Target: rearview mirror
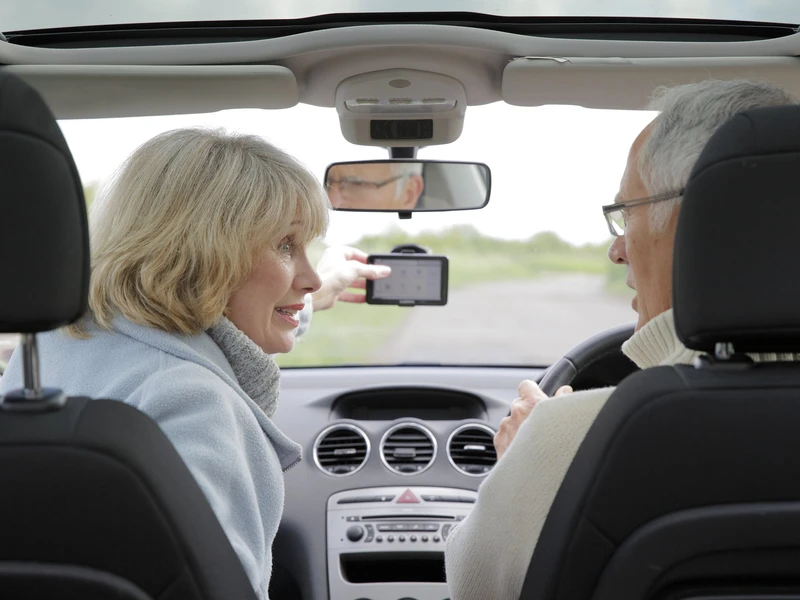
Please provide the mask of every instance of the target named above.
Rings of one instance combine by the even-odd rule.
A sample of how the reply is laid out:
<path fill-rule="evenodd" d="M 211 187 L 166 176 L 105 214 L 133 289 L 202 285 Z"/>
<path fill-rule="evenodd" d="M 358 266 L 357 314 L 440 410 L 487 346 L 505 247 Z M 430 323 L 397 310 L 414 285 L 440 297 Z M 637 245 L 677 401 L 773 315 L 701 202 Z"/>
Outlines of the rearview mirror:
<path fill-rule="evenodd" d="M 397 212 L 401 214 L 424 211 L 445 211 L 478 209 L 487 205 L 490 196 L 491 178 L 488 166 L 480 163 L 402 160 L 401 159 L 335 163 L 326 168 L 325 185 L 333 208 L 337 210 L 380 212 Z"/>

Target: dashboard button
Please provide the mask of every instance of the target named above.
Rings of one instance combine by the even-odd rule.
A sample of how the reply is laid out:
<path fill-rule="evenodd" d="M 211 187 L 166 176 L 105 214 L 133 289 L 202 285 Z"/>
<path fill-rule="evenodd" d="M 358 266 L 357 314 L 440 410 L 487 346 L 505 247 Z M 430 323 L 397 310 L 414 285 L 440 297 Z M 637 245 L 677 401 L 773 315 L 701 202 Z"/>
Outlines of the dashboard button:
<path fill-rule="evenodd" d="M 398 541 L 402 542 L 406 541 L 406 537 L 404 535 L 400 535 L 398 538 Z"/>
<path fill-rule="evenodd" d="M 433 541 L 435 542 L 439 542 L 440 541 L 440 537 L 437 535 L 433 537 Z"/>
<path fill-rule="evenodd" d="M 393 525 L 391 524 L 378 524 L 377 526 L 377 530 L 382 532 L 391 531 L 393 530 Z"/>
<path fill-rule="evenodd" d="M 410 541 L 412 542 L 416 542 L 417 540 L 417 536 L 413 535 L 410 536 Z"/>
<path fill-rule="evenodd" d="M 397 523 L 392 526 L 393 531 L 407 531 L 408 529 L 408 524 L 402 523 Z"/>
<path fill-rule="evenodd" d="M 346 517 L 346 519 L 347 522 L 355 522 L 360 521 L 360 517 L 358 516 L 350 516 Z"/>
<path fill-rule="evenodd" d="M 421 538 L 422 542 L 427 542 L 429 539 L 427 535 L 423 535 Z"/>
<path fill-rule="evenodd" d="M 374 501 L 379 502 L 391 502 L 396 497 L 393 495 L 383 495 L 381 496 L 377 496 Z"/>
<path fill-rule="evenodd" d="M 408 531 L 423 531 L 424 529 L 424 524 L 420 523 L 410 523 L 412 524 L 408 524 Z"/>
<path fill-rule="evenodd" d="M 419 503 L 420 501 L 410 489 L 406 489 L 397 500 L 397 503 Z"/>
<path fill-rule="evenodd" d="M 375 541 L 379 543 L 382 542 L 383 542 L 383 536 L 379 535 L 375 538 Z"/>
<path fill-rule="evenodd" d="M 438 524 L 424 524 L 424 531 L 436 531 L 440 528 Z"/>
<path fill-rule="evenodd" d="M 395 538 L 394 537 L 393 535 L 389 535 L 387 538 L 388 543 L 389 542 L 393 542 Z"/>
<path fill-rule="evenodd" d="M 421 497 L 424 501 L 429 502 L 441 502 L 441 496 L 435 495 L 422 495 Z"/>
<path fill-rule="evenodd" d="M 349 540 L 353 542 L 359 541 L 363 537 L 364 533 L 364 529 L 361 526 L 355 525 L 348 528 L 346 535 Z"/>
<path fill-rule="evenodd" d="M 358 497 L 352 497 L 339 499 L 336 504 L 343 504 L 362 503 L 375 502 L 380 501 L 379 497 L 373 496 L 362 496 Z"/>
<path fill-rule="evenodd" d="M 451 524 L 446 524 L 442 526 L 442 530 L 441 534 L 443 539 L 446 540 L 452 526 Z"/>

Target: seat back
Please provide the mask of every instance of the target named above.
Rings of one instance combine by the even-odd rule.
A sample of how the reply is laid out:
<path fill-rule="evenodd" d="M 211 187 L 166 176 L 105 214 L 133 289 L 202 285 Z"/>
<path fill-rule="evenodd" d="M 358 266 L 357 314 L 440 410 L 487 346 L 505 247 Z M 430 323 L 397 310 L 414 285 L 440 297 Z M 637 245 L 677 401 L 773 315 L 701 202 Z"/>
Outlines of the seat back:
<path fill-rule="evenodd" d="M 691 365 L 647 369 L 625 378 L 603 407 L 579 449 L 552 506 L 533 555 L 521 598 L 541 600 L 713 599 L 800 598 L 800 364 L 793 362 L 753 362 L 737 352 L 762 353 L 800 350 L 800 279 L 792 270 L 800 261 L 800 247 L 795 240 L 800 208 L 794 180 L 800 168 L 800 106 L 751 110 L 730 120 L 709 141 L 691 175 L 681 207 L 675 244 L 673 283 L 673 305 L 678 336 L 687 347 L 709 353 Z"/>
<path fill-rule="evenodd" d="M 140 600 L 222 600 L 256 598 L 254 589 L 204 495 L 172 445 L 152 419 L 119 401 L 66 398 L 60 391 L 39 387 L 35 334 L 76 321 L 86 309 L 89 277 L 89 242 L 85 205 L 77 170 L 55 119 L 37 93 L 20 80 L 0 70 L 0 212 L 3 216 L 0 252 L 6 259 L 0 296 L 0 332 L 24 332 L 26 388 L 0 396 L 0 597 L 22 600 L 61 598 Z"/>

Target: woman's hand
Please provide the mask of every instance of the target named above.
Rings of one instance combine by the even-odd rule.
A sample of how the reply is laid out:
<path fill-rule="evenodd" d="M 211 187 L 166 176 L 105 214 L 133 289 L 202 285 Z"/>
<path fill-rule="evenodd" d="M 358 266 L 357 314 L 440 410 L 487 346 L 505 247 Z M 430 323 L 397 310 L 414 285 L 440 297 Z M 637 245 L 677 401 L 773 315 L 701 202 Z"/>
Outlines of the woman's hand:
<path fill-rule="evenodd" d="M 348 291 L 349 288 L 365 289 L 367 279 L 373 280 L 385 278 L 391 274 L 391 268 L 387 266 L 372 265 L 366 264 L 367 254 L 355 248 L 344 246 L 326 248 L 317 266 L 317 271 L 322 283 L 320 289 L 312 294 L 314 311 L 330 309 L 338 301 L 357 303 L 365 303 L 365 294 Z"/>
<path fill-rule="evenodd" d="M 520 396 L 513 401 L 510 415 L 502 419 L 499 430 L 493 439 L 499 460 L 506 451 L 517 434 L 520 427 L 530 414 L 538 402 L 548 398 L 535 382 L 529 380 L 525 380 L 520 383 L 518 390 Z M 573 392 L 572 388 L 567 385 L 560 388 L 556 391 L 555 396 Z"/>

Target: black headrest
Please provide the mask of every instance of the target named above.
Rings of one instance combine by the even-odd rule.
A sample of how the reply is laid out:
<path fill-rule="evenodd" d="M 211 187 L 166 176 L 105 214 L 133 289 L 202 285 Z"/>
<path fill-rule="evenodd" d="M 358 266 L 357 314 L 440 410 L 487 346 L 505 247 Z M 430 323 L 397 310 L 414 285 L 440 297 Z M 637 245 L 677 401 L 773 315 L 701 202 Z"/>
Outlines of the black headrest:
<path fill-rule="evenodd" d="M 75 321 L 86 310 L 89 278 L 89 244 L 85 202 L 81 182 L 69 149 L 54 117 L 37 92 L 15 76 L 0 71 L 0 224 L 0 332 L 21 332 L 32 333 L 49 330 Z"/>
<path fill-rule="evenodd" d="M 708 142 L 690 176 L 679 214 L 675 244 L 673 272 L 673 307 L 678 336 L 688 348 L 710 352 L 717 342 L 731 342 L 736 352 L 800 351 L 800 146 L 800 105 L 749 110 L 732 118 Z"/>

